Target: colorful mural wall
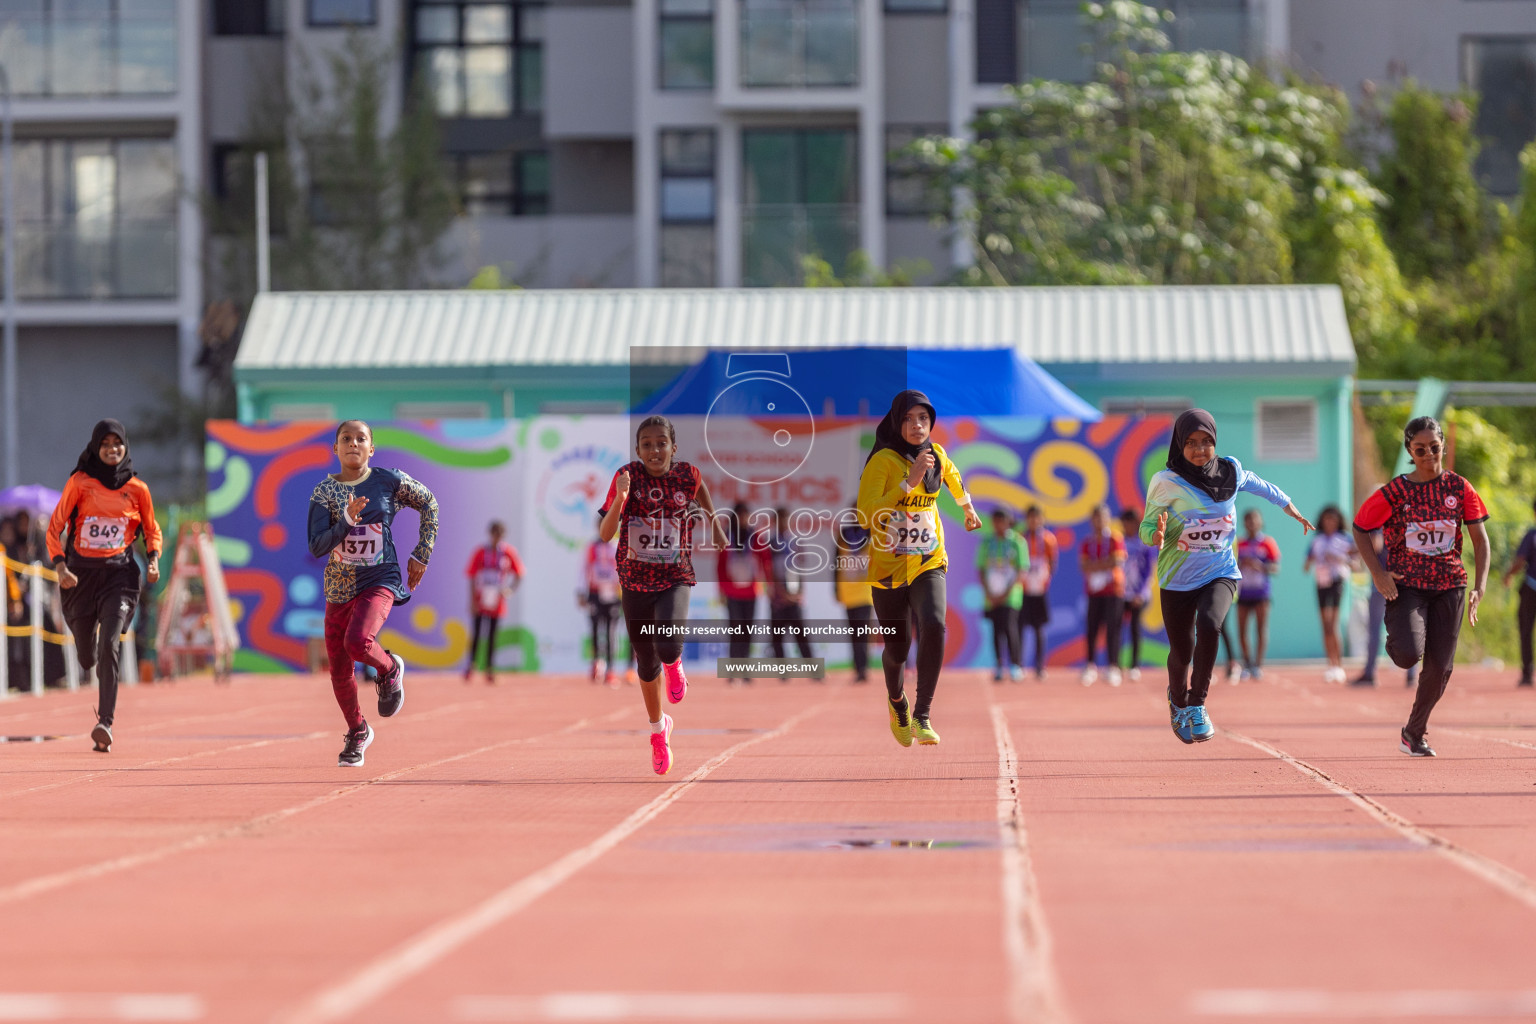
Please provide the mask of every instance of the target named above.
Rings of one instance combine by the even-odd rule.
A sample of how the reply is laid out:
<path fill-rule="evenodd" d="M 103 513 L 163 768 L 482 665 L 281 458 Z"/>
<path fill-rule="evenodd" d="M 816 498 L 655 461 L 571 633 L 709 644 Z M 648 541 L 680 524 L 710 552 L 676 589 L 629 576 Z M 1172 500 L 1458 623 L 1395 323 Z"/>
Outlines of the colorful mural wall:
<path fill-rule="evenodd" d="M 595 531 L 595 515 L 614 471 L 631 457 L 627 417 L 546 417 L 517 421 L 452 421 L 374 424 L 377 465 L 402 469 L 431 488 L 440 502 L 439 541 L 422 587 L 391 618 L 383 642 L 425 670 L 462 668 L 467 654 L 469 615 L 465 566 L 492 518 L 503 521 L 527 568 L 529 582 L 512 597 L 501 631 L 498 668 L 566 672 L 582 670 L 588 657 L 587 622 L 575 601 L 581 558 Z M 323 613 L 322 561 L 308 555 L 304 520 L 311 491 L 323 473 L 334 471 L 333 423 L 293 423 L 258 427 L 217 420 L 207 426 L 208 505 L 243 641 L 236 668 L 251 671 L 301 670 L 320 662 Z M 1053 616 L 1048 634 L 1051 664 L 1080 662 L 1085 598 L 1076 553 L 1094 504 L 1141 508 L 1148 476 L 1163 464 L 1170 422 L 1165 418 L 1110 417 L 1098 424 L 1023 418 L 942 420 L 935 436 L 955 458 L 979 507 L 1040 505 L 1063 555 L 1050 595 Z M 969 667 L 992 664 L 990 628 L 981 615 L 981 590 L 975 567 L 977 536 L 963 531 L 958 510 L 946 499 L 943 508 L 952 521 L 948 661 Z M 863 431 L 857 424 L 828 425 L 828 446 L 841 425 L 844 434 L 827 463 L 846 464 Z M 807 618 L 841 617 L 828 583 L 808 593 Z M 713 583 L 700 583 L 689 610 L 693 617 L 723 617 Z M 398 548 L 405 551 L 415 539 L 415 513 L 404 509 L 395 522 Z M 856 478 L 838 493 L 822 486 L 814 505 L 834 508 L 852 499 Z M 1143 660 L 1158 658 L 1161 622 L 1154 605 L 1145 616 L 1155 641 Z M 742 494 L 768 504 L 796 504 L 791 494 Z M 691 644 L 688 657 L 711 658 L 724 651 Z M 705 452 L 681 452 L 711 475 Z M 822 651 L 833 664 L 846 662 L 846 648 Z"/>

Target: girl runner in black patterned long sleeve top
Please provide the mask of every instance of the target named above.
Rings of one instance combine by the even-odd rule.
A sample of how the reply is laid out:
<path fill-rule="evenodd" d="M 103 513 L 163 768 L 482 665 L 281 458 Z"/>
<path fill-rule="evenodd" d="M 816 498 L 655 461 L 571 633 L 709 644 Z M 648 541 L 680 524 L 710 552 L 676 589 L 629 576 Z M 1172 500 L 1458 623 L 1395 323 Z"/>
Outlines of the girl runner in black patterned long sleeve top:
<path fill-rule="evenodd" d="M 359 662 L 376 669 L 379 717 L 392 717 L 403 705 L 404 660 L 378 646 L 376 638 L 393 606 L 407 602 L 425 572 L 436 537 L 438 504 L 431 491 L 402 471 L 369 467 L 373 451 L 371 429 L 361 420 L 347 420 L 338 427 L 335 448 L 342 470 L 321 480 L 311 496 L 308 515 L 308 539 L 311 555 L 329 558 L 324 571 L 326 647 L 334 693 L 348 725 L 344 748 L 338 759 L 338 766 L 360 766 L 374 735 L 359 707 L 353 664 Z M 420 531 L 403 581 L 392 535 L 392 523 L 401 506 L 415 508 L 420 516 Z"/>

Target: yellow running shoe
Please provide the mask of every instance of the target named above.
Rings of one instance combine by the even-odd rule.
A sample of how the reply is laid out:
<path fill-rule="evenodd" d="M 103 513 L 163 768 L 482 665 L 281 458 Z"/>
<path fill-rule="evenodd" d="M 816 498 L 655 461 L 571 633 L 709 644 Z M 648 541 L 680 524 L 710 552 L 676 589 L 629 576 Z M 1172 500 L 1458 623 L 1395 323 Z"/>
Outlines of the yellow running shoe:
<path fill-rule="evenodd" d="M 904 747 L 910 747 L 913 737 L 912 723 L 907 699 L 903 696 L 899 702 L 888 702 L 888 707 L 891 731 L 898 743 Z"/>
<path fill-rule="evenodd" d="M 940 736 L 933 728 L 929 719 L 913 717 L 911 729 L 912 738 L 921 745 L 936 745 L 940 743 Z"/>

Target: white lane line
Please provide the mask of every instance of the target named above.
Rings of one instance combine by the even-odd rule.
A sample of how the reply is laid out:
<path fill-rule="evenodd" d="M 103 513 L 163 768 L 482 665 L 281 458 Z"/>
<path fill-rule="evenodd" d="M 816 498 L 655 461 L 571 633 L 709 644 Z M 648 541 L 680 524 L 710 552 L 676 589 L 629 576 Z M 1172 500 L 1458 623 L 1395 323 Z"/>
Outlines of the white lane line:
<path fill-rule="evenodd" d="M 824 701 L 789 718 L 777 728 L 731 746 L 670 787 L 591 842 L 572 851 L 465 910 L 430 927 L 361 968 L 344 981 L 318 993 L 291 1013 L 278 1018 L 288 1024 L 318 1024 L 352 1015 L 485 932 L 512 917 L 607 853 L 679 799 L 683 794 L 745 749 L 777 738 L 826 705 Z"/>
<path fill-rule="evenodd" d="M 1510 738 L 1453 727 L 1440 725 L 1435 727 L 1435 732 L 1444 732 L 1470 738 L 1486 740 L 1529 750 L 1536 750 L 1536 743 L 1527 742 Z"/>
<path fill-rule="evenodd" d="M 1018 761 L 1003 710 L 991 699 L 989 686 L 987 693 L 998 752 L 997 818 L 1001 841 L 1004 942 L 1010 966 L 1009 1019 L 1014 1024 L 1064 1024 L 1068 1019 L 1055 974 L 1052 956 L 1052 938 L 1046 922 L 1029 851 L 1029 843 L 1018 792 L 1019 784 Z"/>
<path fill-rule="evenodd" d="M 1282 760 L 1364 811 L 1373 818 L 1416 844 L 1432 850 L 1473 875 L 1492 885 L 1531 908 L 1536 910 L 1536 882 L 1504 864 L 1460 846 L 1440 835 L 1413 823 L 1374 800 L 1340 783 L 1318 768 L 1262 741 L 1222 728 L 1219 734 Z"/>
<path fill-rule="evenodd" d="M 196 995 L 182 994 L 64 994 L 0 993 L 0 1021 L 116 1020 L 133 1021 L 193 1021 L 201 1019 L 206 1014 L 202 1002 Z"/>
<path fill-rule="evenodd" d="M 506 747 L 563 735 L 576 731 L 596 721 L 605 722 L 633 712 L 626 707 L 596 719 L 585 718 L 552 733 L 510 739 L 433 761 L 406 767 L 338 789 L 300 804 L 272 812 L 217 830 L 193 836 L 181 841 L 139 853 L 111 859 L 53 874 L 41 876 L 0 889 L 0 905 L 11 903 L 76 883 L 95 879 L 152 863 L 229 838 L 245 835 L 345 797 L 361 790 L 421 770 L 440 766 Z"/>
<path fill-rule="evenodd" d="M 1536 1017 L 1536 990 L 1496 992 L 1441 990 L 1365 992 L 1335 992 L 1311 990 L 1230 989 L 1197 992 L 1190 1000 L 1190 1011 L 1197 1015 L 1228 1017 L 1326 1017 L 1332 1019 L 1423 1017 Z"/>
<path fill-rule="evenodd" d="M 570 992 L 533 997 L 467 996 L 455 1001 L 457 1019 L 472 1021 L 882 1021 L 906 1018 L 910 1009 L 904 996 L 888 994 L 646 993 Z"/>

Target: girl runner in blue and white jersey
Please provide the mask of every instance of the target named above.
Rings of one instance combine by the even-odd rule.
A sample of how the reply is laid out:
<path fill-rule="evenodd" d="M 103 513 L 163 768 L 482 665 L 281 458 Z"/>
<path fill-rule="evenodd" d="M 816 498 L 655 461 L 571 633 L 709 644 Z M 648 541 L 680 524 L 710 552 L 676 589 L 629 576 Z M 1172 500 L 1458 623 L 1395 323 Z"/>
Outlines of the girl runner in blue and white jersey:
<path fill-rule="evenodd" d="M 1145 515 L 1139 530 L 1144 541 L 1160 550 L 1157 567 L 1162 609 L 1170 647 L 1168 663 L 1170 719 L 1175 734 L 1186 744 L 1208 740 L 1215 732 L 1204 707 L 1211 681 L 1221 626 L 1230 609 L 1240 577 L 1235 550 L 1235 496 L 1240 492 L 1255 494 L 1280 507 L 1307 531 L 1314 529 L 1282 490 L 1243 469 L 1236 458 L 1216 456 L 1216 426 L 1212 415 L 1197 408 L 1181 414 L 1175 423 L 1165 470 L 1158 472 L 1150 482 Z"/>

